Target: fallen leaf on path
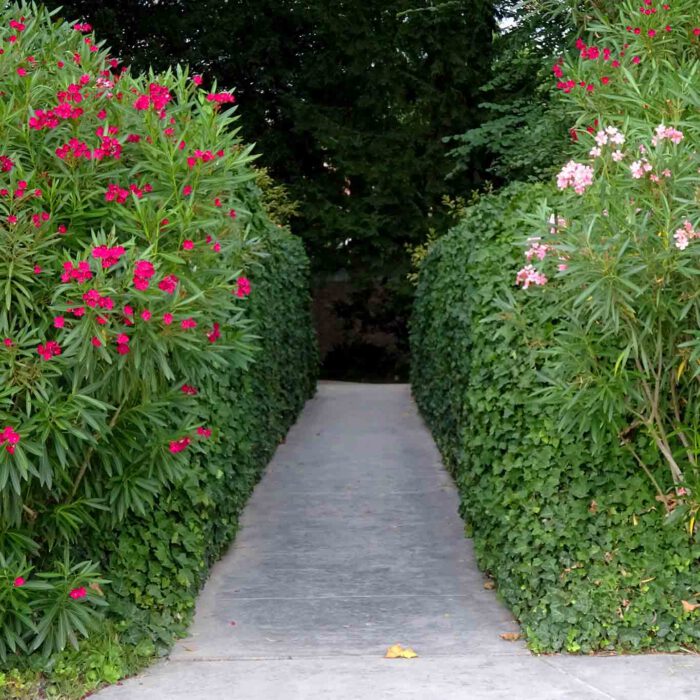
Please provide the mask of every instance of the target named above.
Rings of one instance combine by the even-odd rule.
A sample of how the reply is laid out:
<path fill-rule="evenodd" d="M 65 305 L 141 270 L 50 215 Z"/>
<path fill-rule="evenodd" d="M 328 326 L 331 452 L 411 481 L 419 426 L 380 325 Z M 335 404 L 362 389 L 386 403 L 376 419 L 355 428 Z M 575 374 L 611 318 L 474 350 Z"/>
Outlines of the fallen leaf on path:
<path fill-rule="evenodd" d="M 495 589 L 496 586 L 494 581 L 492 580 L 488 580 L 484 582 L 483 587 L 483 588 L 487 590 L 491 590 Z"/>
<path fill-rule="evenodd" d="M 511 632 L 508 632 L 500 634 L 500 638 L 507 641 L 515 641 L 519 640 L 521 636 L 519 633 Z"/>
<path fill-rule="evenodd" d="M 700 603 L 690 603 L 689 601 L 683 600 L 682 601 L 682 605 L 685 612 L 692 612 L 695 610 L 700 608 Z"/>
<path fill-rule="evenodd" d="M 389 659 L 400 658 L 404 658 L 408 659 L 415 658 L 418 656 L 412 648 L 408 647 L 403 648 L 401 644 L 396 644 L 389 647 L 384 657 Z"/>

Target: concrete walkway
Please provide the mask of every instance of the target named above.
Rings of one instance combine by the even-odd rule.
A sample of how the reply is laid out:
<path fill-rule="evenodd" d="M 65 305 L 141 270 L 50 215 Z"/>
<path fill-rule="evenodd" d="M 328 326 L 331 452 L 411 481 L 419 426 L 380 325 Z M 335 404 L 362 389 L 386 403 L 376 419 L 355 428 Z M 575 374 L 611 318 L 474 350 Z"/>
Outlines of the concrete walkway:
<path fill-rule="evenodd" d="M 241 533 L 228 553 L 216 566 L 200 598 L 191 636 L 177 644 L 170 658 L 140 676 L 96 694 L 103 700 L 375 700 L 394 698 L 404 700 L 569 700 L 698 698 L 699 656 L 589 657 L 534 657 L 521 642 L 504 642 L 499 634 L 518 630 L 509 613 L 484 586 L 457 511 L 458 495 L 412 402 L 408 386 L 323 383 L 269 466 L 243 516 Z M 413 646 L 420 658 L 388 660 L 382 658 L 388 646 L 397 643 Z"/>

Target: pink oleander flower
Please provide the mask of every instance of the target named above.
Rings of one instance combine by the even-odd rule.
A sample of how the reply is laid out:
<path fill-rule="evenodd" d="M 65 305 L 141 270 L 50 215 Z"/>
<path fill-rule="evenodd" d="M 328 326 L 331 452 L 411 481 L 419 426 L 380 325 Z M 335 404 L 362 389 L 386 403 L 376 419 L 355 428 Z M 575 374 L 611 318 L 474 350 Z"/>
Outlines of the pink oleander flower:
<path fill-rule="evenodd" d="M 13 342 L 11 338 L 4 338 L 3 341 L 3 345 L 4 343 L 5 347 L 11 347 L 13 346 Z"/>
<path fill-rule="evenodd" d="M 677 229 L 673 236 L 676 247 L 680 250 L 685 250 L 688 246 L 690 241 L 697 238 L 700 238 L 700 231 L 695 231 L 692 223 L 688 220 L 686 220 L 681 228 Z"/>
<path fill-rule="evenodd" d="M 163 316 L 163 321 L 164 325 L 171 325 L 173 321 L 173 315 L 170 313 L 164 313 Z"/>
<path fill-rule="evenodd" d="M 594 172 L 590 166 L 584 165 L 571 160 L 562 169 L 557 177 L 557 185 L 559 189 L 563 190 L 571 186 L 577 194 L 581 195 L 585 193 L 586 189 L 592 185 Z"/>
<path fill-rule="evenodd" d="M 207 337 L 210 343 L 216 342 L 221 336 L 220 329 L 220 325 L 215 322 L 212 329 L 207 335 Z"/>
<path fill-rule="evenodd" d="M 212 431 L 210 428 L 206 428 L 201 426 L 197 428 L 197 434 L 202 437 L 207 438 L 211 437 Z"/>
<path fill-rule="evenodd" d="M 59 315 L 60 316 L 56 316 L 53 320 L 54 327 L 60 329 L 64 327 L 65 325 L 65 319 L 64 317 Z"/>
<path fill-rule="evenodd" d="M 530 247 L 525 253 L 525 258 L 530 262 L 534 257 L 540 260 L 544 260 L 550 247 L 545 244 L 540 243 L 540 237 L 533 237 L 528 240 Z"/>
<path fill-rule="evenodd" d="M 203 82 L 203 77 L 200 75 L 192 75 L 192 80 L 195 85 L 200 86 Z"/>
<path fill-rule="evenodd" d="M 77 600 L 87 597 L 87 590 L 83 587 L 73 588 L 69 593 L 69 597 L 75 600 Z"/>
<path fill-rule="evenodd" d="M 206 96 L 207 101 L 212 102 L 218 105 L 229 103 L 235 103 L 236 100 L 234 95 L 229 92 L 221 92 L 219 93 L 211 93 Z"/>
<path fill-rule="evenodd" d="M 143 260 L 138 260 L 135 264 L 133 280 L 134 287 L 139 290 L 142 291 L 146 290 L 149 286 L 149 280 L 155 275 L 155 268 L 151 262 Z"/>
<path fill-rule="evenodd" d="M 615 150 L 612 155 L 612 159 L 616 162 L 620 162 L 625 158 L 624 153 L 620 150 Z"/>
<path fill-rule="evenodd" d="M 21 437 L 11 426 L 6 426 L 0 434 L 0 445 L 4 446 L 6 450 L 9 454 L 14 454 L 16 446 L 20 441 Z"/>
<path fill-rule="evenodd" d="M 141 312 L 141 317 L 143 321 L 149 321 L 152 317 L 152 315 L 150 311 L 146 309 Z"/>
<path fill-rule="evenodd" d="M 177 276 L 173 274 L 165 276 L 159 283 L 157 287 L 168 294 L 172 295 L 176 290 L 179 280 Z"/>
<path fill-rule="evenodd" d="M 195 387 L 191 385 L 187 384 L 183 384 L 181 388 L 182 393 L 193 396 L 198 394 L 198 389 Z"/>
<path fill-rule="evenodd" d="M 663 124 L 661 124 L 655 128 L 655 134 L 652 138 L 652 145 L 656 146 L 664 140 L 668 140 L 677 145 L 684 139 L 684 133 L 672 127 L 667 127 Z"/>
<path fill-rule="evenodd" d="M 634 179 L 642 179 L 648 172 L 652 170 L 651 164 L 644 158 L 634 162 L 630 166 L 630 170 L 631 174 Z"/>
<path fill-rule="evenodd" d="M 40 344 L 37 349 L 38 353 L 43 360 L 47 361 L 51 359 L 55 356 L 60 355 L 62 351 L 60 347 L 56 341 L 48 341 L 44 344 Z"/>
<path fill-rule="evenodd" d="M 91 343 L 94 347 L 98 348 L 102 346 L 102 343 L 98 336 L 93 336 L 91 339 Z"/>
<path fill-rule="evenodd" d="M 171 453 L 178 453 L 184 451 L 188 447 L 192 440 L 188 437 L 184 437 L 174 441 L 171 441 L 169 445 L 169 449 Z"/>
<path fill-rule="evenodd" d="M 251 292 L 251 284 L 247 277 L 239 277 L 236 282 L 236 287 L 235 292 L 236 296 L 240 298 L 247 297 Z"/>
<path fill-rule="evenodd" d="M 187 330 L 196 328 L 198 324 L 193 318 L 189 317 L 189 318 L 182 320 L 180 324 L 183 330 Z"/>
<path fill-rule="evenodd" d="M 112 266 L 117 264 L 119 260 L 126 252 L 125 248 L 121 246 L 109 247 L 103 245 L 95 247 L 92 251 L 92 256 L 97 259 L 101 259 L 102 268 L 107 269 Z"/>
<path fill-rule="evenodd" d="M 194 241 L 190 240 L 191 239 L 187 239 L 183 242 L 182 246 L 184 250 L 189 251 L 193 250 L 194 248 Z"/>
<path fill-rule="evenodd" d="M 518 272 L 516 276 L 516 284 L 521 285 L 523 289 L 527 289 L 530 285 L 543 286 L 548 282 L 548 278 L 543 274 L 538 271 L 531 265 L 527 265 Z"/>
<path fill-rule="evenodd" d="M 17 588 L 21 587 L 25 585 L 26 581 L 23 577 L 19 576 L 14 579 L 13 584 L 14 587 Z"/>

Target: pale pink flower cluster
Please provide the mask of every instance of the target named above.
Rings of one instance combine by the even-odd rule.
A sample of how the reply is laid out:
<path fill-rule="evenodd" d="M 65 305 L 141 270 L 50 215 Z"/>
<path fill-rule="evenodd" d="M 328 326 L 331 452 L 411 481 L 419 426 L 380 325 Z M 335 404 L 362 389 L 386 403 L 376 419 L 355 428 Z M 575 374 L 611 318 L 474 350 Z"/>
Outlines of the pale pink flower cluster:
<path fill-rule="evenodd" d="M 640 179 L 644 177 L 646 173 L 652 170 L 652 166 L 645 157 L 639 160 L 634 162 L 630 165 L 630 170 L 633 178 Z"/>
<path fill-rule="evenodd" d="M 681 250 L 685 250 L 691 239 L 700 238 L 700 231 L 695 231 L 690 221 L 686 220 L 681 228 L 677 229 L 674 235 L 675 243 L 676 247 Z"/>
<path fill-rule="evenodd" d="M 546 284 L 548 280 L 548 278 L 531 265 L 527 265 L 518 272 L 516 276 L 516 284 L 522 285 L 523 289 L 527 289 L 531 285 L 542 286 Z"/>
<path fill-rule="evenodd" d="M 525 258 L 529 261 L 535 258 L 543 261 L 547 254 L 550 249 L 548 245 L 540 243 L 541 239 L 538 237 L 534 237 L 527 240 L 529 241 L 530 247 L 525 253 Z"/>
<path fill-rule="evenodd" d="M 598 146 L 601 147 L 609 144 L 619 146 L 625 145 L 625 136 L 618 128 L 611 126 L 609 126 L 604 129 L 599 130 L 595 136 L 595 140 Z"/>
<path fill-rule="evenodd" d="M 617 147 L 613 154 L 613 159 L 619 162 L 624 156 L 619 148 L 625 143 L 625 136 L 618 128 L 609 126 L 604 129 L 599 130 L 594 137 L 597 145 L 589 151 L 589 155 L 594 158 L 601 156 L 603 151 L 603 147 L 608 145 Z"/>
<path fill-rule="evenodd" d="M 661 124 L 655 128 L 655 135 L 652 139 L 652 145 L 657 146 L 662 140 L 668 140 L 677 145 L 684 139 L 684 133 L 672 127 L 667 127 L 663 124 Z"/>
<path fill-rule="evenodd" d="M 577 194 L 581 195 L 585 193 L 586 189 L 592 185 L 594 172 L 592 167 L 570 160 L 562 169 L 557 177 L 557 185 L 559 189 L 563 190 L 571 186 Z"/>

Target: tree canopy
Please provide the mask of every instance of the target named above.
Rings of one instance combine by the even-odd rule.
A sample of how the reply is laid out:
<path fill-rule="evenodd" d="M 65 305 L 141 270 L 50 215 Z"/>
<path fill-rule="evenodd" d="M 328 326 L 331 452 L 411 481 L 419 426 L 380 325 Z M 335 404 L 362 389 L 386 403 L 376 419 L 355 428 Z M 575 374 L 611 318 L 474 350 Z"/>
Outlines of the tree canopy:
<path fill-rule="evenodd" d="M 273 176 L 287 184 L 301 208 L 295 228 L 306 240 L 317 269 L 331 271 L 343 268 L 376 276 L 403 274 L 408 263 L 405 244 L 422 240 L 439 215 L 441 197 L 446 192 L 445 177 L 451 168 L 443 138 L 469 129 L 478 123 L 477 90 L 488 74 L 495 21 L 492 0 L 384 0 L 375 3 L 362 0 L 140 0 L 51 0 L 50 4 L 63 6 L 63 15 L 87 19 L 125 61 L 143 69 L 149 65 L 159 69 L 176 62 L 187 62 L 206 78 L 235 89 L 242 108 L 244 138 L 257 142 L 257 151 Z M 479 179 L 479 166 L 471 163 L 449 186 L 457 194 Z"/>

